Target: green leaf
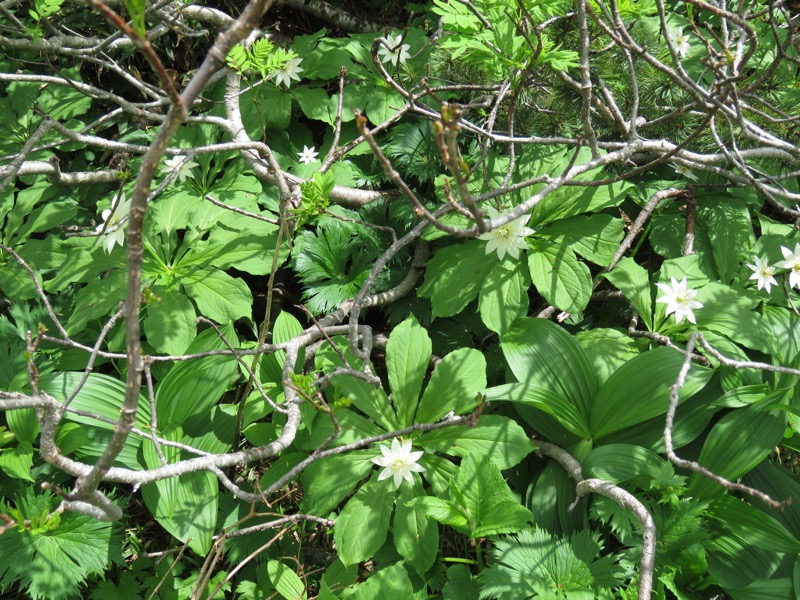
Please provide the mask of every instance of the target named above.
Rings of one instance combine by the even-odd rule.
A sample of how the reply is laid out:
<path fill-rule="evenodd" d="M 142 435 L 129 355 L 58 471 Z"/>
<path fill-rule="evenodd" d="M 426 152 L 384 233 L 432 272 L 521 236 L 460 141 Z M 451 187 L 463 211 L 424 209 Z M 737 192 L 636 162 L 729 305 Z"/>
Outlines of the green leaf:
<path fill-rule="evenodd" d="M 447 580 L 442 590 L 442 600 L 479 600 L 480 585 L 473 577 L 468 566 L 456 564 L 448 568 L 446 574 Z"/>
<path fill-rule="evenodd" d="M 627 362 L 610 377 L 599 391 L 591 409 L 590 426 L 593 439 L 598 440 L 608 435 L 666 413 L 669 402 L 669 387 L 674 384 L 683 362 L 683 355 L 678 351 L 661 347 L 634 357 Z M 712 370 L 692 365 L 684 385 L 680 393 L 682 402 L 704 387 L 713 374 Z"/>
<path fill-rule="evenodd" d="M 474 409 L 476 395 L 486 387 L 486 360 L 483 354 L 477 350 L 469 348 L 461 348 L 446 355 L 437 365 L 425 389 L 416 414 L 416 423 L 434 423 L 452 411 L 459 415 Z"/>
<path fill-rule="evenodd" d="M 143 328 L 149 342 L 156 351 L 171 355 L 181 355 L 196 337 L 196 315 L 194 307 L 188 297 L 172 287 L 154 286 L 153 291 L 153 299 L 147 303 L 147 311 L 143 323 Z"/>
<path fill-rule="evenodd" d="M 375 466 L 370 459 L 381 455 L 379 450 L 366 450 L 331 456 L 312 463 L 301 473 L 301 480 L 305 494 L 301 505 L 304 512 L 321 516 L 327 516 L 358 484 Z"/>
<path fill-rule="evenodd" d="M 292 90 L 291 95 L 297 102 L 304 114 L 310 119 L 322 121 L 331 126 L 335 123 L 338 100 L 329 96 L 327 92 L 321 88 L 299 88 Z M 381 121 L 373 121 L 377 123 Z"/>
<path fill-rule="evenodd" d="M 462 530 L 467 527 L 468 521 L 464 507 L 453 501 L 431 496 L 418 496 L 408 503 L 408 506 L 422 510 L 427 516 L 442 524 L 447 525 Z"/>
<path fill-rule="evenodd" d="M 505 335 L 501 336 L 501 348 L 511 370 L 520 383 L 541 387 L 551 391 L 572 403 L 583 417 L 587 420 L 598 385 L 595 372 L 584 351 L 571 335 L 554 323 L 544 319 L 524 318 L 516 321 Z"/>
<path fill-rule="evenodd" d="M 105 450 L 115 428 L 113 424 L 119 420 L 125 394 L 125 384 L 117 379 L 97 373 L 91 373 L 69 406 L 82 414 L 67 412 L 64 417 L 65 421 L 80 424 L 91 442 L 80 448 L 80 455 L 99 457 Z M 81 383 L 83 373 L 75 372 L 63 372 L 41 376 L 39 384 L 41 389 L 63 403 Z M 138 470 L 141 466 L 138 456 L 141 439 L 136 435 L 132 434 L 127 437 L 123 448 L 115 462 L 125 467 Z M 141 394 L 138 399 L 135 426 L 148 431 L 151 425 L 149 401 Z M 111 420 L 112 423 L 102 422 L 85 415 L 96 414 Z"/>
<path fill-rule="evenodd" d="M 754 237 L 750 212 L 745 201 L 729 194 L 705 194 L 698 200 L 697 213 L 698 222 L 702 224 L 711 242 L 711 250 L 720 280 L 724 283 L 731 281 L 738 270 L 741 263 L 754 241 Z"/>
<path fill-rule="evenodd" d="M 7 449 L 0 451 L 0 470 L 10 477 L 27 480 L 33 482 L 34 480 L 31 476 L 30 471 L 33 459 L 33 447 L 30 441 L 20 441 L 16 447 Z"/>
<path fill-rule="evenodd" d="M 136 34 L 143 38 L 146 37 L 145 13 L 146 5 L 146 0 L 125 0 L 125 6 L 131 18 L 132 24 L 131 22 L 132 28 Z"/>
<path fill-rule="evenodd" d="M 573 403 L 546 388 L 526 383 L 512 383 L 486 389 L 486 399 L 491 403 L 501 401 L 510 401 L 528 408 L 536 410 L 532 419 L 527 419 L 527 413 L 521 413 L 534 428 L 544 434 L 550 439 L 558 440 L 561 445 L 570 445 L 575 442 L 577 438 L 588 438 L 590 434 L 587 419 Z"/>
<path fill-rule="evenodd" d="M 432 318 L 452 316 L 464 309 L 466 305 L 477 297 L 485 279 L 497 264 L 496 256 L 485 252 L 486 244 L 480 240 L 472 240 L 463 244 L 456 244 L 439 249 L 427 264 L 424 281 L 418 292 L 418 296 L 431 298 Z"/>
<path fill-rule="evenodd" d="M 621 219 L 615 218 L 605 214 L 593 214 L 588 216 L 578 216 L 557 221 L 537 232 L 537 236 L 549 240 L 555 245 L 566 244 L 578 254 L 594 263 L 604 267 L 610 265 L 624 235 L 624 224 Z"/>
<path fill-rule="evenodd" d="M 222 398 L 236 372 L 237 364 L 234 357 L 220 355 L 206 357 L 195 360 L 177 362 L 157 386 L 155 398 L 159 427 L 165 428 L 175 423 L 182 424 L 192 416 L 208 414 L 213 406 Z M 199 334 L 187 349 L 187 354 L 226 349 L 227 347 L 214 330 L 210 329 Z M 234 329 L 225 327 L 222 332 L 234 347 L 239 344 Z"/>
<path fill-rule="evenodd" d="M 604 208 L 616 206 L 624 200 L 627 190 L 632 187 L 630 183 L 623 182 L 608 185 L 580 187 L 572 186 L 563 186 L 547 196 L 537 204 L 532 213 L 532 219 L 529 226 L 534 228 L 564 218 L 592 212 L 599 212 Z M 590 177 L 582 176 L 581 179 L 589 179 Z M 557 165 L 559 171 L 562 165 Z"/>
<path fill-rule="evenodd" d="M 521 262 L 507 259 L 491 270 L 485 280 L 479 294 L 479 308 L 482 321 L 491 330 L 502 335 L 507 331 L 514 320 L 527 314 L 529 303 L 527 291 L 530 285 L 528 273 Z"/>
<path fill-rule="evenodd" d="M 708 515 L 719 523 L 720 527 L 743 540 L 749 546 L 754 546 L 774 552 L 796 554 L 800 553 L 800 541 L 779 522 L 764 512 L 740 500 L 729 495 L 722 495 L 709 504 Z"/>
<path fill-rule="evenodd" d="M 531 279 L 538 292 L 544 297 L 546 301 L 560 310 L 575 314 L 581 313 L 586 307 L 591 296 L 592 282 L 589 269 L 584 263 L 579 261 L 573 251 L 565 245 L 560 246 L 536 240 L 528 256 Z"/>
<path fill-rule="evenodd" d="M 267 570 L 270 580 L 280 595 L 286 600 L 305 600 L 307 596 L 304 584 L 298 575 L 289 567 L 280 561 L 274 560 L 270 560 L 267 564 Z"/>
<path fill-rule="evenodd" d="M 303 328 L 301 324 L 294 316 L 287 312 L 281 311 L 275 320 L 272 331 L 272 336 L 271 343 L 278 344 L 291 340 L 302 332 Z M 270 354 L 261 356 L 259 365 L 262 382 L 267 381 L 279 384 L 283 381 L 283 370 L 285 358 L 285 351 L 280 350 Z M 298 356 L 298 363 L 302 360 L 302 356 Z"/>
<path fill-rule="evenodd" d="M 582 463 L 584 476 L 599 478 L 612 483 L 623 483 L 640 476 L 646 476 L 649 480 L 652 470 L 660 468 L 668 463 L 654 452 L 645 448 L 628 444 L 608 444 L 594 449 Z"/>
<path fill-rule="evenodd" d="M 210 550 L 216 523 L 219 491 L 216 477 L 208 471 L 196 471 L 146 484 L 141 489 L 142 497 L 148 509 L 156 520 L 172 535 L 189 546 L 196 554 L 202 557 L 206 556 Z M 163 466 L 152 441 L 146 439 L 143 443 L 143 455 L 147 469 L 153 469 Z M 179 449 L 162 445 L 161 449 L 169 464 L 175 463 L 181 458 Z M 179 426 L 162 432 L 162 437 L 178 442 L 185 442 Z"/>
<path fill-rule="evenodd" d="M 653 313 L 651 289 L 647 271 L 636 263 L 632 258 L 624 257 L 613 270 L 602 275 L 612 283 L 616 288 L 622 292 L 643 320 L 647 329 L 653 331 Z"/>
<path fill-rule="evenodd" d="M 776 392 L 759 402 L 744 408 L 733 410 L 716 423 L 707 437 L 697 462 L 714 473 L 729 480 L 734 480 L 748 472 L 769 455 L 782 439 L 786 425 L 786 418 L 782 411 L 768 411 L 763 408 L 780 401 L 784 396 L 784 392 Z M 693 473 L 689 482 L 689 492 L 693 497 L 701 499 L 713 496 L 719 493 L 721 488 L 718 484 L 698 473 Z"/>
<path fill-rule="evenodd" d="M 180 279 L 180 283 L 184 286 L 188 294 L 196 303 L 199 313 L 219 323 L 224 324 L 244 317 L 251 318 L 252 296 L 250 290 L 244 281 L 213 268 L 206 268 L 197 271 Z"/>
<path fill-rule="evenodd" d="M 532 519 L 531 512 L 517 501 L 503 478 L 498 467 L 485 455 L 479 457 L 477 453 L 471 453 L 463 460 L 451 487 L 453 497 L 461 496 L 462 500 L 457 500 L 464 508 L 468 520 L 467 533 L 472 539 L 517 531 L 524 528 Z"/>
<path fill-rule="evenodd" d="M 432 344 L 426 332 L 412 315 L 393 330 L 388 341 L 386 351 L 386 365 L 393 403 L 400 427 L 406 427 L 413 423 L 422 386 L 432 352 Z"/>
<path fill-rule="evenodd" d="M 414 485 L 404 485 L 399 488 L 392 528 L 394 543 L 396 550 L 415 570 L 422 578 L 434 563 L 439 549 L 439 533 L 436 524 L 428 519 L 424 511 L 420 508 L 406 505 L 413 499 L 424 494 L 420 483 L 415 479 Z"/>
<path fill-rule="evenodd" d="M 532 452 L 536 448 L 522 428 L 515 422 L 507 417 L 496 415 L 482 416 L 476 427 L 448 427 L 423 434 L 417 441 L 417 445 L 446 454 L 464 457 L 472 453 L 483 455 L 489 458 L 499 469 L 503 470 L 513 467 Z"/>
<path fill-rule="evenodd" d="M 348 600 L 368 600 L 409 599 L 415 598 L 414 591 L 407 572 L 401 562 L 385 568 L 381 568 L 365 582 L 355 586 L 353 594 L 348 596 Z"/>
<path fill-rule="evenodd" d="M 362 486 L 344 507 L 336 520 L 334 528 L 334 538 L 340 559 L 344 565 L 352 565 L 369 559 L 381 548 L 387 537 L 394 500 L 394 494 L 388 492 L 386 484 L 374 478 Z"/>
<path fill-rule="evenodd" d="M 585 351 L 597 373 L 601 384 L 608 380 L 612 373 L 629 360 L 640 353 L 643 346 L 642 341 L 633 339 L 622 330 L 598 327 L 577 332 L 575 337 Z"/>

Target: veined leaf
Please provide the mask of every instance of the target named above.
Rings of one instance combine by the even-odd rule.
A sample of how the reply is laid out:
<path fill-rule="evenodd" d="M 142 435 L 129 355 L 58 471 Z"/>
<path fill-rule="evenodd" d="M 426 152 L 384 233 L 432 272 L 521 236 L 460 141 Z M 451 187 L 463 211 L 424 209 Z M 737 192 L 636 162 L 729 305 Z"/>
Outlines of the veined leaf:
<path fill-rule="evenodd" d="M 461 415 L 475 408 L 475 396 L 486 387 L 486 360 L 483 354 L 477 350 L 469 348 L 461 348 L 448 354 L 439 362 L 430 378 L 418 407 L 415 420 L 420 423 L 434 423 L 451 411 Z"/>
<path fill-rule="evenodd" d="M 388 534 L 389 524 L 394 502 L 394 494 L 387 493 L 387 483 L 373 478 L 359 489 L 344 507 L 336 520 L 334 528 L 334 536 L 340 560 L 346 565 L 352 565 L 369 559 L 379 550 L 384 543 Z"/>
<path fill-rule="evenodd" d="M 571 313 L 581 313 L 586 307 L 590 298 L 592 285 L 590 270 L 584 263 L 578 260 L 574 252 L 568 247 L 564 245 L 559 246 L 536 240 L 528 257 L 531 279 L 538 292 L 544 297 L 547 302 L 559 309 Z"/>
<path fill-rule="evenodd" d="M 427 333 L 412 316 L 393 329 L 388 341 L 386 351 L 386 364 L 394 408 L 400 427 L 405 427 L 413 423 L 423 382 L 432 351 L 432 345 Z"/>

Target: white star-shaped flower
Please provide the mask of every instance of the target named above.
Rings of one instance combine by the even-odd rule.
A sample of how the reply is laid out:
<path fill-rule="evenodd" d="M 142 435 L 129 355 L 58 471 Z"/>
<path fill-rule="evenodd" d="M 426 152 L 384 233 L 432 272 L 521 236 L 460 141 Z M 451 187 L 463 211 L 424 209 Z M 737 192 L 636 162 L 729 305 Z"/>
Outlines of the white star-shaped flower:
<path fill-rule="evenodd" d="M 774 265 L 778 268 L 790 270 L 789 277 L 789 281 L 790 287 L 796 287 L 800 288 L 800 243 L 795 246 L 794 253 L 787 248 L 782 246 L 781 251 L 785 260 L 779 262 Z"/>
<path fill-rule="evenodd" d="M 775 272 L 775 267 L 769 265 L 766 259 L 756 256 L 754 258 L 754 264 L 747 264 L 747 266 L 755 272 L 750 276 L 749 280 L 757 280 L 758 289 L 766 288 L 767 293 L 771 293 L 771 285 L 777 285 L 777 282 L 773 276 Z"/>
<path fill-rule="evenodd" d="M 390 64 L 397 66 L 410 58 L 409 52 L 410 48 L 410 44 L 401 44 L 402 40 L 402 35 L 386 37 L 387 45 L 382 45 L 378 50 L 378 54 L 380 58 L 381 62 Z"/>
<path fill-rule="evenodd" d="M 167 171 L 177 171 L 176 177 L 182 184 L 187 178 L 193 178 L 192 170 L 200 165 L 199 164 L 183 156 L 175 156 L 166 160 L 164 165 Z"/>
<path fill-rule="evenodd" d="M 130 201 L 126 199 L 124 193 L 120 193 L 116 206 L 111 209 L 106 209 L 101 212 L 102 223 L 96 227 L 95 231 L 105 236 L 103 243 L 103 247 L 107 254 L 110 254 L 116 244 L 124 247 L 125 229 L 121 222 L 123 218 L 127 216 L 130 210 Z"/>
<path fill-rule="evenodd" d="M 691 311 L 704 307 L 699 301 L 693 300 L 697 293 L 696 290 L 687 288 L 687 280 L 685 276 L 679 283 L 673 276 L 671 279 L 671 285 L 659 283 L 655 284 L 664 292 L 664 296 L 657 299 L 657 303 L 666 303 L 666 315 L 674 314 L 677 325 L 685 318 L 691 323 L 696 324 L 694 313 Z"/>
<path fill-rule="evenodd" d="M 670 38 L 674 45 L 677 53 L 681 58 L 686 58 L 691 48 L 689 35 L 683 33 L 683 27 L 670 32 Z"/>
<path fill-rule="evenodd" d="M 307 165 L 317 160 L 318 153 L 313 147 L 309 147 L 304 145 L 304 149 L 298 156 L 298 160 L 304 164 Z"/>
<path fill-rule="evenodd" d="M 507 253 L 515 259 L 519 259 L 519 250 L 528 248 L 525 238 L 536 231 L 526 226 L 529 217 L 526 215 L 504 225 L 497 227 L 486 233 L 480 235 L 479 239 L 483 240 L 488 242 L 485 250 L 486 254 L 496 251 L 499 259 L 502 261 Z"/>
<path fill-rule="evenodd" d="M 407 440 L 401 443 L 398 439 L 394 437 L 390 448 L 380 446 L 382 456 L 370 459 L 373 463 L 384 468 L 378 478 L 379 482 L 392 476 L 396 487 L 400 486 L 404 479 L 413 484 L 413 472 L 424 472 L 425 468 L 417 463 L 418 459 L 425 453 L 421 451 L 412 451 L 412 440 Z"/>
<path fill-rule="evenodd" d="M 299 81 L 301 80 L 299 74 L 305 70 L 299 66 L 303 59 L 301 58 L 294 58 L 289 60 L 280 68 L 274 73 L 275 81 L 276 85 L 284 85 L 288 88 L 291 86 L 292 80 Z"/>
<path fill-rule="evenodd" d="M 697 181 L 698 177 L 694 174 L 692 170 L 679 163 L 669 163 L 677 174 L 682 176 L 693 181 Z"/>

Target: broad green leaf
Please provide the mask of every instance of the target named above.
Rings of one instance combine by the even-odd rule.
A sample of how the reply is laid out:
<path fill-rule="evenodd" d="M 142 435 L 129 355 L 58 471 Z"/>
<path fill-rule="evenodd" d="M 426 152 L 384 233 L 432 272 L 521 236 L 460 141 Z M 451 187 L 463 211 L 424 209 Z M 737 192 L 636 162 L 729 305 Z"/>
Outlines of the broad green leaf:
<path fill-rule="evenodd" d="M 761 316 L 753 311 L 758 302 L 755 298 L 715 282 L 710 282 L 699 289 L 696 299 L 703 304 L 703 308 L 694 311 L 698 327 L 707 329 L 726 336 L 737 343 L 756 350 L 767 352 L 770 345 L 763 340 Z"/>
<path fill-rule="evenodd" d="M 219 323 L 223 324 L 243 318 L 251 318 L 252 296 L 247 284 L 241 279 L 232 277 L 223 272 L 213 268 L 204 268 L 180 279 L 180 283 L 184 286 L 188 294 L 196 303 L 199 313 Z"/>
<path fill-rule="evenodd" d="M 356 586 L 352 594 L 348 596 L 348 600 L 369 600 L 410 599 L 415 598 L 413 587 L 402 561 L 388 567 L 381 568 L 366 581 Z"/>
<path fill-rule="evenodd" d="M 373 556 L 381 548 L 387 537 L 395 494 L 390 492 L 386 483 L 373 478 L 362 486 L 344 507 L 336 520 L 334 528 L 334 538 L 339 556 L 343 564 L 350 565 L 365 561 Z"/>
<path fill-rule="evenodd" d="M 298 104 L 305 115 L 310 119 L 322 121 L 333 127 L 336 117 L 336 106 L 337 100 L 329 96 L 327 92 L 321 88 L 298 88 L 291 91 L 292 97 Z M 374 121 L 377 123 L 381 121 Z"/>
<path fill-rule="evenodd" d="M 193 415 L 208 414 L 212 406 L 222 398 L 236 372 L 237 366 L 235 358 L 231 356 L 217 355 L 190 361 L 180 361 L 173 366 L 157 387 L 155 398 L 159 427 L 167 427 L 174 423 L 182 424 Z M 187 353 L 192 353 L 228 349 L 214 330 L 210 329 L 199 334 L 187 349 Z M 239 344 L 233 327 L 224 327 L 221 332 L 228 337 L 228 342 L 235 347 Z"/>
<path fill-rule="evenodd" d="M 784 396 L 784 392 L 775 392 L 762 401 L 744 408 L 733 410 L 716 423 L 707 437 L 697 462 L 714 473 L 729 480 L 734 480 L 748 472 L 769 455 L 782 439 L 786 425 L 786 417 L 782 411 L 768 411 L 763 408 L 780 401 Z M 707 498 L 719 493 L 720 488 L 718 484 L 698 473 L 693 473 L 689 482 L 689 493 L 696 498 Z"/>
<path fill-rule="evenodd" d="M 647 329 L 653 331 L 653 312 L 650 282 L 647 271 L 636 263 L 632 258 L 624 257 L 613 270 L 602 275 L 612 283 L 616 288 L 622 292 L 643 320 Z"/>
<path fill-rule="evenodd" d="M 586 307 L 591 296 L 592 282 L 589 268 L 582 262 L 578 260 L 574 252 L 568 247 L 564 245 L 555 245 L 536 240 L 528 256 L 528 261 L 532 283 L 548 303 L 563 311 L 575 314 L 581 313 Z"/>
<path fill-rule="evenodd" d="M 171 534 L 182 542 L 187 543 L 192 550 L 201 557 L 205 557 L 210 549 L 217 518 L 217 510 L 219 490 L 216 477 L 208 471 L 196 471 L 146 484 L 141 489 L 142 497 L 148 509 L 158 522 Z M 161 467 L 162 463 L 151 440 L 144 440 L 142 448 L 146 466 L 150 469 Z M 161 449 L 168 463 L 173 463 L 180 459 L 180 449 L 162 445 Z M 179 442 L 184 440 L 179 426 L 160 433 L 164 438 Z"/>
<path fill-rule="evenodd" d="M 415 421 L 419 423 L 435 423 L 451 411 L 460 414 L 473 410 L 476 405 L 476 395 L 486 387 L 486 360 L 483 354 L 477 350 L 469 348 L 461 348 L 448 354 L 439 362 L 430 378 L 418 407 Z"/>
<path fill-rule="evenodd" d="M 0 451 L 0 470 L 10 477 L 27 480 L 33 482 L 30 472 L 33 460 L 33 447 L 30 441 L 20 441 L 17 446 Z"/>
<path fill-rule="evenodd" d="M 405 105 L 405 99 L 397 92 L 386 84 L 381 84 L 375 86 L 367 97 L 367 102 L 365 108 L 365 114 L 370 121 L 376 124 L 382 123 L 390 118 L 402 109 Z"/>
<path fill-rule="evenodd" d="M 8 426 L 16 439 L 20 441 L 35 442 L 40 432 L 40 425 L 36 415 L 35 409 L 21 409 L 8 411 L 4 415 Z M 49 392 L 48 388 L 43 388 L 44 390 Z"/>
<path fill-rule="evenodd" d="M 437 497 L 429 496 L 418 496 L 408 503 L 409 506 L 423 511 L 427 516 L 442 524 L 453 527 L 457 529 L 464 529 L 468 524 L 468 519 L 465 513 L 465 508 L 452 500 L 445 500 Z"/>
<path fill-rule="evenodd" d="M 503 334 L 507 331 L 514 320 L 527 314 L 529 305 L 529 301 L 527 292 L 530 285 L 528 273 L 521 262 L 507 258 L 504 262 L 492 269 L 487 276 L 479 293 L 479 308 L 482 321 L 491 330 L 499 334 Z"/>
<path fill-rule="evenodd" d="M 275 321 L 272 330 L 272 336 L 271 343 L 278 344 L 291 340 L 302 332 L 303 328 L 299 321 L 292 315 L 286 311 L 281 311 Z M 279 350 L 271 354 L 261 356 L 259 368 L 262 382 L 267 381 L 279 384 L 283 381 L 283 370 L 285 358 L 285 351 Z M 299 355 L 298 361 L 302 360 Z"/>
<path fill-rule="evenodd" d="M 109 376 L 96 373 L 91 373 L 69 406 L 83 414 L 68 412 L 64 415 L 65 422 L 81 424 L 91 443 L 80 448 L 80 455 L 99 457 L 105 450 L 115 428 L 113 424 L 96 420 L 84 414 L 97 414 L 116 423 L 119 419 L 125 395 L 125 383 Z M 39 384 L 41 389 L 60 401 L 64 402 L 80 384 L 83 373 L 72 372 L 42 375 Z M 115 462 L 125 467 L 138 470 L 142 467 L 137 455 L 142 440 L 134 433 L 127 437 L 123 448 Z M 149 431 L 151 424 L 149 404 L 145 396 L 139 395 L 135 424 L 138 428 Z"/>
<path fill-rule="evenodd" d="M 447 570 L 447 580 L 442 590 L 442 600 L 479 600 L 480 585 L 474 578 L 469 568 L 465 565 L 457 565 L 450 566 Z"/>
<path fill-rule="evenodd" d="M 723 283 L 731 281 L 754 240 L 754 236 L 749 209 L 744 201 L 729 194 L 704 195 L 698 199 L 697 214 L 698 222 L 703 224 L 705 230 L 710 240 L 712 253 L 720 278 Z"/>
<path fill-rule="evenodd" d="M 452 316 L 458 313 L 477 297 L 485 279 L 497 265 L 497 258 L 495 254 L 485 254 L 486 243 L 480 240 L 472 240 L 463 244 L 456 244 L 439 249 L 427 263 L 424 282 L 418 291 L 419 296 L 430 298 L 432 306 L 432 318 Z"/>
<path fill-rule="evenodd" d="M 518 409 L 520 404 L 526 408 L 536 409 L 535 415 L 540 418 L 527 419 L 531 425 L 550 439 L 555 439 L 563 445 L 569 445 L 575 441 L 575 437 L 580 438 L 589 437 L 589 428 L 587 419 L 574 404 L 546 388 L 526 383 L 512 383 L 486 389 L 486 398 L 490 403 L 502 401 L 513 401 Z M 551 422 L 559 428 L 554 429 L 549 426 Z"/>
<path fill-rule="evenodd" d="M 504 470 L 514 466 L 536 449 L 535 445 L 517 423 L 507 417 L 496 415 L 488 415 L 480 418 L 477 427 L 448 427 L 423 434 L 417 441 L 417 445 L 447 454 L 463 457 L 475 453 L 488 457 L 499 469 Z"/>
<path fill-rule="evenodd" d="M 625 198 L 627 189 L 631 187 L 630 183 L 624 182 L 599 186 L 578 187 L 570 186 L 563 186 L 547 196 L 537 204 L 532 213 L 532 219 L 529 225 L 534 228 L 564 218 L 592 212 L 599 212 L 603 209 L 620 204 Z M 582 179 L 588 178 L 583 175 Z"/>
<path fill-rule="evenodd" d="M 171 355 L 181 355 L 196 337 L 196 315 L 194 307 L 188 298 L 173 287 L 154 286 L 152 299 L 148 302 L 146 316 L 143 321 L 143 328 L 149 342 L 156 351 Z"/>
<path fill-rule="evenodd" d="M 432 345 L 427 333 L 412 316 L 393 329 L 386 346 L 386 365 L 393 403 L 400 427 L 406 427 L 413 423 L 422 386 L 432 351 Z"/>
<path fill-rule="evenodd" d="M 557 245 L 565 243 L 575 252 L 593 263 L 604 267 L 610 264 L 624 235 L 624 224 L 621 219 L 615 218 L 609 215 L 599 213 L 586 216 L 578 216 L 560 220 L 550 224 L 545 228 L 537 232 L 537 236 L 547 239 Z"/>
<path fill-rule="evenodd" d="M 669 402 L 669 387 L 674 384 L 683 362 L 683 355 L 675 350 L 662 347 L 634 357 L 617 370 L 606 382 L 599 391 L 591 409 L 590 426 L 593 439 L 598 440 L 612 433 L 637 424 L 666 413 Z M 713 373 L 711 370 L 692 365 L 680 395 L 682 402 L 704 387 Z"/>
<path fill-rule="evenodd" d="M 77 212 L 79 207 L 74 200 L 51 200 L 33 210 L 27 217 L 23 225 L 17 230 L 15 243 L 19 244 L 24 241 L 33 233 L 49 231 L 56 226 L 69 221 Z"/>
<path fill-rule="evenodd" d="M 412 566 L 422 578 L 434 563 L 439 549 L 439 534 L 437 525 L 427 517 L 423 509 L 406 505 L 414 498 L 424 494 L 421 483 L 415 480 L 414 486 L 404 485 L 399 488 L 392 525 L 392 533 L 395 547 L 398 553 L 405 559 L 406 563 Z"/>
<path fill-rule="evenodd" d="M 301 506 L 304 512 L 320 516 L 327 516 L 358 484 L 375 466 L 370 459 L 381 455 L 380 451 L 376 449 L 352 452 L 345 454 L 335 455 L 312 463 L 301 473 L 301 481 L 305 492 Z"/>
<path fill-rule="evenodd" d="M 544 319 L 524 318 L 516 321 L 508 332 L 500 338 L 502 351 L 512 372 L 520 383 L 548 389 L 572 403 L 580 414 L 587 418 L 598 386 L 595 372 L 584 351 L 571 335 L 554 323 Z"/>
<path fill-rule="evenodd" d="M 146 0 L 125 0 L 124 3 L 127 11 L 131 19 L 131 24 L 132 28 L 137 35 L 143 38 L 145 38 L 147 34 L 145 20 Z"/>
<path fill-rule="evenodd" d="M 601 384 L 605 382 L 613 372 L 629 360 L 640 353 L 644 345 L 641 340 L 634 340 L 622 330 L 598 327 L 577 332 L 575 338 L 580 344 L 586 353 L 595 369 Z"/>
<path fill-rule="evenodd" d="M 299 576 L 288 566 L 277 560 L 270 560 L 267 564 L 267 570 L 270 580 L 280 595 L 286 600 L 305 600 L 307 597 L 305 586 Z"/>
<path fill-rule="evenodd" d="M 796 554 L 800 553 L 800 540 L 775 519 L 751 505 L 729 495 L 722 495 L 709 504 L 708 515 L 718 521 L 720 527 L 743 540 L 746 544 L 775 552 Z"/>
<path fill-rule="evenodd" d="M 649 478 L 651 470 L 659 468 L 668 463 L 653 451 L 642 447 L 625 444 L 609 444 L 594 449 L 582 463 L 584 477 L 596 477 L 612 483 L 622 483 L 643 475 Z"/>

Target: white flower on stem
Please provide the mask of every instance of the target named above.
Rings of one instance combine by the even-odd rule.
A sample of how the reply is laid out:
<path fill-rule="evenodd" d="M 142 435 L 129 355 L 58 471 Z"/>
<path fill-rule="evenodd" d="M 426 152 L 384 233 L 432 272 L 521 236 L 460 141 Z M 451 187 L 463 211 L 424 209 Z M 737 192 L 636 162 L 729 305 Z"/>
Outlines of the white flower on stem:
<path fill-rule="evenodd" d="M 688 289 L 686 276 L 679 282 L 672 276 L 670 285 L 659 283 L 656 284 L 665 295 L 657 299 L 657 303 L 666 303 L 666 315 L 674 314 L 677 325 L 685 318 L 691 323 L 696 324 L 694 313 L 692 311 L 703 307 L 703 304 L 693 299 L 696 295 L 697 291 L 693 289 Z"/>
<path fill-rule="evenodd" d="M 299 73 L 303 72 L 305 70 L 299 66 L 303 59 L 301 58 L 294 58 L 289 60 L 280 68 L 274 73 L 275 81 L 276 85 L 284 85 L 288 88 L 291 86 L 292 80 L 296 81 L 300 81 Z"/>
<path fill-rule="evenodd" d="M 125 228 L 121 222 L 123 218 L 127 216 L 130 210 L 130 201 L 126 199 L 124 193 L 120 193 L 116 206 L 102 211 L 101 216 L 103 222 L 95 228 L 95 232 L 104 235 L 103 247 L 107 254 L 110 254 L 116 244 L 124 247 Z"/>
<path fill-rule="evenodd" d="M 391 448 L 380 446 L 382 456 L 370 459 L 378 466 L 384 467 L 378 478 L 379 482 L 392 476 L 396 487 L 400 486 L 404 479 L 413 484 L 413 472 L 424 472 L 425 468 L 417 463 L 418 459 L 425 453 L 421 451 L 412 451 L 412 440 L 407 440 L 401 443 L 398 439 L 393 438 Z"/>
<path fill-rule="evenodd" d="M 381 62 L 390 64 L 397 66 L 410 58 L 409 52 L 410 48 L 410 44 L 401 44 L 402 40 L 402 35 L 386 37 L 387 45 L 382 45 L 378 50 L 378 54 L 380 58 Z"/>
<path fill-rule="evenodd" d="M 525 238 L 536 231 L 526 226 L 528 217 L 526 215 L 504 225 L 497 227 L 486 233 L 480 235 L 479 239 L 488 242 L 485 251 L 486 255 L 496 250 L 499 259 L 502 261 L 507 253 L 514 259 L 519 259 L 519 250 L 528 248 Z"/>
<path fill-rule="evenodd" d="M 778 268 L 790 270 L 789 277 L 789 281 L 790 287 L 796 287 L 800 288 L 800 243 L 795 246 L 794 253 L 787 248 L 782 246 L 781 251 L 785 260 L 779 262 L 774 265 Z"/>
<path fill-rule="evenodd" d="M 766 259 L 756 256 L 754 258 L 754 264 L 747 264 L 748 267 L 755 272 L 750 276 L 749 280 L 757 280 L 758 289 L 766 288 L 767 293 L 771 293 L 771 285 L 777 285 L 777 282 L 773 276 L 775 272 L 775 267 L 769 265 Z"/>
<path fill-rule="evenodd" d="M 691 169 L 681 164 L 677 163 L 669 163 L 677 174 L 682 176 L 693 181 L 697 181 L 698 179 L 697 175 L 695 175 Z"/>
<path fill-rule="evenodd" d="M 686 58 L 691 48 L 689 35 L 684 33 L 683 28 L 679 28 L 671 31 L 669 36 L 674 45 L 677 54 L 682 58 Z"/>
<path fill-rule="evenodd" d="M 177 171 L 176 177 L 182 184 L 187 178 L 193 178 L 192 170 L 200 165 L 199 164 L 188 158 L 181 156 L 175 156 L 166 160 L 164 165 L 167 171 Z"/>
<path fill-rule="evenodd" d="M 307 165 L 312 162 L 316 161 L 319 153 L 312 147 L 304 146 L 304 150 L 298 155 L 298 160 L 304 164 Z"/>

